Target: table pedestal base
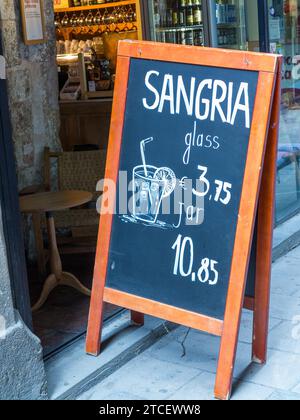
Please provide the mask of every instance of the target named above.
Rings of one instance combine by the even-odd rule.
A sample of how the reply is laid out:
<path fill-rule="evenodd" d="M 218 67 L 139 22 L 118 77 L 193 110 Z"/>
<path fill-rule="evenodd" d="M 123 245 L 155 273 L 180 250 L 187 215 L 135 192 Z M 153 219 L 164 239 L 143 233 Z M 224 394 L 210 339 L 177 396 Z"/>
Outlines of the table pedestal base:
<path fill-rule="evenodd" d="M 39 299 L 36 304 L 32 308 L 32 312 L 38 311 L 44 304 L 48 298 L 50 294 L 56 287 L 61 286 L 66 286 L 71 287 L 75 289 L 85 295 L 89 297 L 91 296 L 91 291 L 80 283 L 80 282 L 75 276 L 70 273 L 66 272 L 61 272 L 61 278 L 59 279 L 56 278 L 55 274 L 51 274 L 47 279 L 44 285 L 43 290 Z"/>
<path fill-rule="evenodd" d="M 52 274 L 48 277 L 44 285 L 42 293 L 37 303 L 33 306 L 32 311 L 35 312 L 39 310 L 43 305 L 46 301 L 51 292 L 58 286 L 66 286 L 71 287 L 75 289 L 85 295 L 91 297 L 91 291 L 83 285 L 80 282 L 73 274 L 66 272 L 62 271 L 62 266 L 61 259 L 59 254 L 57 245 L 54 219 L 52 213 L 48 212 L 46 213 L 47 219 L 47 227 L 49 239 L 50 263 L 51 270 Z"/>

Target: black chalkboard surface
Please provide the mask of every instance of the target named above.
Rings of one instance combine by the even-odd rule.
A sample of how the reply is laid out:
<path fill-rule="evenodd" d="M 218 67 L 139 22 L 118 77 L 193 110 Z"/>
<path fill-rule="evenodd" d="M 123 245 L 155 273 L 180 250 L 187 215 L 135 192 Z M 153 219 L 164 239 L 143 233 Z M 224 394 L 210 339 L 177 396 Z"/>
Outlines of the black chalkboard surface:
<path fill-rule="evenodd" d="M 132 203 L 126 214 L 116 214 L 113 219 L 106 287 L 135 295 L 222 320 L 224 316 L 240 201 L 249 142 L 251 124 L 258 80 L 258 72 L 235 69 L 217 68 L 139 59 L 130 59 L 130 66 L 119 169 L 127 173 L 128 179 L 133 181 Z M 183 206 L 181 194 L 190 193 L 190 199 Z M 118 198 L 117 208 L 121 205 Z M 170 206 L 170 212 L 165 211 Z"/>

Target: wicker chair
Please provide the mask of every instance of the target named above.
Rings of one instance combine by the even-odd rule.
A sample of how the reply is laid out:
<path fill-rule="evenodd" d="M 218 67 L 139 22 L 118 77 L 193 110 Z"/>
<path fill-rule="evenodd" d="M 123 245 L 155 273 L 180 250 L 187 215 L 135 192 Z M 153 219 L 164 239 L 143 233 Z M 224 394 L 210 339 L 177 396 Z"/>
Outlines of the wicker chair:
<path fill-rule="evenodd" d="M 100 194 L 96 192 L 96 186 L 98 181 L 104 177 L 106 154 L 106 150 L 93 151 L 67 152 L 55 153 L 51 152 L 47 147 L 44 152 L 44 186 L 35 188 L 35 192 L 40 191 L 50 191 L 55 189 L 51 184 L 51 173 L 54 166 L 52 161 L 56 160 L 57 164 L 56 168 L 58 184 L 58 190 L 85 190 L 93 193 L 94 197 L 92 202 L 87 206 L 54 213 L 56 227 L 58 231 L 62 229 L 69 233 L 66 235 L 58 235 L 58 245 L 62 254 L 71 253 L 87 253 L 95 251 L 99 221 L 99 215 L 96 210 L 96 202 Z M 46 224 L 45 216 L 41 214 L 33 214 L 33 223 L 37 254 L 37 261 L 40 275 L 45 275 L 46 269 L 47 252 L 44 246 L 43 234 Z M 23 193 L 33 193 L 32 189 L 23 190 Z"/>

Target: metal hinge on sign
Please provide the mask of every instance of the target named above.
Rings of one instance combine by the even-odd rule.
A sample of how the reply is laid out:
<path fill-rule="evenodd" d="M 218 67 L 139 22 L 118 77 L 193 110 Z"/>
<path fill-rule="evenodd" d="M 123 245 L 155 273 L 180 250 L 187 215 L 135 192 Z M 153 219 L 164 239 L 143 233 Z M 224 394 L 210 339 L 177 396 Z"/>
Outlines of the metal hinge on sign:
<path fill-rule="evenodd" d="M 5 80 L 6 78 L 6 61 L 4 57 L 2 56 L 0 56 L 0 80 Z"/>

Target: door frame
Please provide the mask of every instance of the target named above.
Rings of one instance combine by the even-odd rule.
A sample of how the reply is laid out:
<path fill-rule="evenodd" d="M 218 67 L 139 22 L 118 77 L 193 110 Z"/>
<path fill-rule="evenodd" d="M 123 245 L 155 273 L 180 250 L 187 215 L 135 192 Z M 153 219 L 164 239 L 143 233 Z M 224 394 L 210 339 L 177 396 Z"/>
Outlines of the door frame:
<path fill-rule="evenodd" d="M 259 42 L 260 52 L 264 52 L 269 53 L 270 51 L 270 47 L 269 26 L 269 18 L 268 13 L 269 9 L 268 4 L 268 0 L 257 0 L 258 16 L 259 38 Z"/>
<path fill-rule="evenodd" d="M 0 79 L 0 199 L 2 214 L 3 229 L 6 246 L 7 257 L 14 307 L 20 314 L 25 324 L 32 330 L 32 317 L 30 305 L 29 290 L 22 227 L 21 215 L 19 206 L 18 187 L 16 165 L 12 135 L 12 131 L 10 118 L 9 103 L 7 92 L 7 82 L 4 75 L 4 79 Z M 5 66 L 5 59 L 3 60 L 3 52 L 2 35 L 0 30 L 0 54 L 2 66 Z"/>

